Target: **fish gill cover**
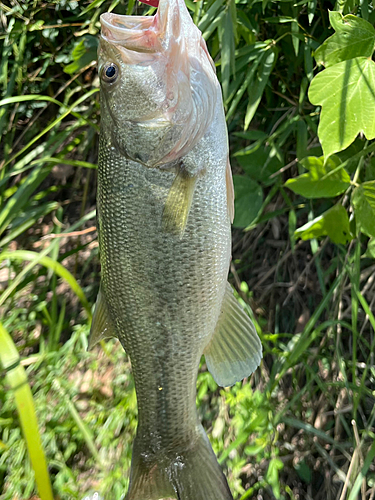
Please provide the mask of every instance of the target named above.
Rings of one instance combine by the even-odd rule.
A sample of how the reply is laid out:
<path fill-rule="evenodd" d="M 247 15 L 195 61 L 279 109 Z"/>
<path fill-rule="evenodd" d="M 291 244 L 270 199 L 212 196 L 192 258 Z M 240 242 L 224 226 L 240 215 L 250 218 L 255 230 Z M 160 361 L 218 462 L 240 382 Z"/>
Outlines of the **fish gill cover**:
<path fill-rule="evenodd" d="M 213 119 L 216 104 L 221 98 L 220 86 L 216 77 L 215 67 L 200 31 L 194 24 L 183 0 L 162 0 L 159 4 L 155 16 L 124 16 L 111 13 L 106 13 L 101 16 L 102 30 L 102 48 L 103 40 L 110 44 L 116 52 L 115 57 L 127 64 L 147 66 L 158 76 L 157 87 L 163 87 L 163 102 L 157 103 L 162 112 L 158 119 L 162 118 L 173 125 L 179 132 L 174 134 L 175 141 L 170 141 L 171 147 L 169 151 L 164 148 L 154 153 L 153 163 L 164 164 L 177 159 L 192 149 L 203 136 Z M 150 96 L 150 101 L 155 101 L 151 95 L 154 90 L 150 86 L 145 86 L 145 90 Z M 133 120 L 143 118 L 151 112 L 148 108 L 142 116 L 132 117 Z"/>

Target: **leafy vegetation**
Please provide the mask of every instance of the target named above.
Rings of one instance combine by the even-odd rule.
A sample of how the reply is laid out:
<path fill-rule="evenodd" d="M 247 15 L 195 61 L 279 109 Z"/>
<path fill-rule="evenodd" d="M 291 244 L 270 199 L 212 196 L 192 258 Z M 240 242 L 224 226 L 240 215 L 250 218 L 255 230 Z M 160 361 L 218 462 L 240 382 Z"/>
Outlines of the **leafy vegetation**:
<path fill-rule="evenodd" d="M 264 347 L 263 365 L 252 378 L 229 389 L 218 388 L 203 365 L 199 375 L 197 401 L 200 415 L 236 498 L 344 500 L 375 498 L 375 367 L 374 360 L 375 344 L 375 184 L 374 141 L 375 77 L 373 56 L 375 48 L 375 8 L 365 0 L 307 1 L 186 0 L 189 10 L 207 42 L 221 80 L 229 133 L 236 200 L 230 280 L 236 285 L 240 300 L 254 319 Z M 138 411 L 128 357 L 114 341 L 91 353 L 86 352 L 89 324 L 99 282 L 99 266 L 94 221 L 98 129 L 100 116 L 95 65 L 100 13 L 111 10 L 121 14 L 153 13 L 153 9 L 129 0 L 53 0 L 0 1 L 0 139 L 0 306 L 1 310 L 0 355 L 4 375 L 0 387 L 0 498 L 29 500 L 38 490 L 41 500 L 50 499 L 42 450 L 46 456 L 54 497 L 63 500 L 79 499 L 96 490 L 106 499 L 124 499 Z M 31 402 L 24 406 L 29 381 L 39 424 L 41 446 L 30 447 L 29 432 L 37 442 Z"/>

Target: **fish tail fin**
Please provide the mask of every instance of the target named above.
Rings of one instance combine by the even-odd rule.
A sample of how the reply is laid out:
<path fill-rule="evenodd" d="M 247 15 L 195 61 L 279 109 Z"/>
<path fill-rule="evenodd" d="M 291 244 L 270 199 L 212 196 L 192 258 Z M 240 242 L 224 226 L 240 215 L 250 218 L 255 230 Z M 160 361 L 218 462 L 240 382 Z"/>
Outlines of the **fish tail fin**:
<path fill-rule="evenodd" d="M 136 442 L 133 452 L 132 466 L 129 490 L 125 500 L 168 500 L 172 499 L 181 500 L 233 500 L 227 481 L 218 463 L 209 441 L 202 427 L 199 425 L 194 445 L 190 442 L 188 448 L 162 454 L 152 457 L 146 453 L 142 455 L 137 449 Z"/>

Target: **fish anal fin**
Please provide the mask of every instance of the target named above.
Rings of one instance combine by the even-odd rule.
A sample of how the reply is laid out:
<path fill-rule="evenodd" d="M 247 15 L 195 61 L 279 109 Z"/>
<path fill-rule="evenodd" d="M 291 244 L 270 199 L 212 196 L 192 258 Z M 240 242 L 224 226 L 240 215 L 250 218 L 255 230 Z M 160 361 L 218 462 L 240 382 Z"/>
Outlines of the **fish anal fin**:
<path fill-rule="evenodd" d="M 98 295 L 93 316 L 88 345 L 88 350 L 90 350 L 98 343 L 103 340 L 118 336 L 116 334 L 115 327 L 109 313 L 105 297 L 101 289 L 100 288 Z"/>
<path fill-rule="evenodd" d="M 234 187 L 232 174 L 231 167 L 229 159 L 229 155 L 227 159 L 226 172 L 226 181 L 227 201 L 228 213 L 230 220 L 231 223 L 233 223 L 234 217 Z"/>
<path fill-rule="evenodd" d="M 162 219 L 162 228 L 164 232 L 174 234 L 182 237 L 185 230 L 193 198 L 196 181 L 197 177 L 191 175 L 181 166 L 176 176 L 168 193 L 163 212 Z"/>
<path fill-rule="evenodd" d="M 262 358 L 262 346 L 252 321 L 242 308 L 234 296 L 232 288 L 228 283 L 223 301 L 221 313 L 213 337 L 204 352 L 207 366 L 213 377 L 219 386 L 230 386 L 253 373 L 259 365 Z"/>

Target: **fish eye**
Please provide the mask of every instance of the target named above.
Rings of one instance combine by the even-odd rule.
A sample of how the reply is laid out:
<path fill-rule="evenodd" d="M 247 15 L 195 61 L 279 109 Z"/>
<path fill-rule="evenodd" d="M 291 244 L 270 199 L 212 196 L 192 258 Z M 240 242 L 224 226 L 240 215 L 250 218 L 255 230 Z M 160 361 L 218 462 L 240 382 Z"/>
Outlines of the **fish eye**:
<path fill-rule="evenodd" d="M 106 82 L 110 83 L 114 83 L 116 80 L 118 76 L 119 71 L 117 65 L 113 63 L 109 63 L 105 64 L 102 70 L 102 79 Z"/>

